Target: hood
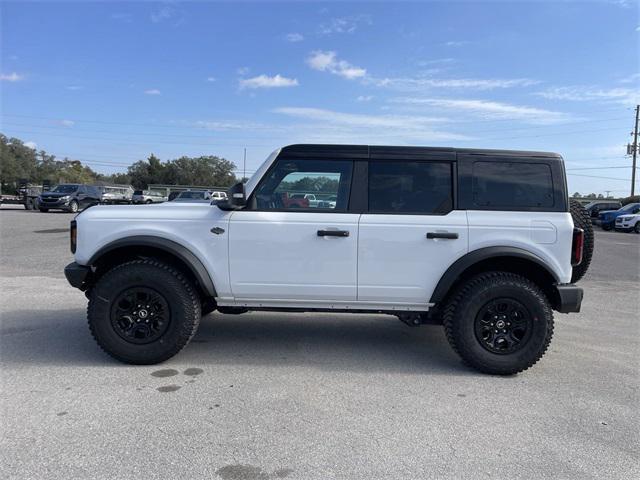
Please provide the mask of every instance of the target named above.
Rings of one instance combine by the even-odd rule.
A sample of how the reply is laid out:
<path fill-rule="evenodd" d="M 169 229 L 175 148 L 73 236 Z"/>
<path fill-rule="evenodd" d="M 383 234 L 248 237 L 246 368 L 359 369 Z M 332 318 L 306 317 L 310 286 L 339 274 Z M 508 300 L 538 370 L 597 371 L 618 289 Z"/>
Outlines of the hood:
<path fill-rule="evenodd" d="M 182 221 L 189 220 L 196 220 L 206 218 L 216 218 L 227 214 L 214 205 L 210 205 L 209 202 L 204 203 L 168 202 L 145 205 L 144 206 L 136 205 L 97 205 L 80 213 L 77 217 L 79 221 L 108 220 L 145 220 L 149 221 L 178 220 Z"/>
<path fill-rule="evenodd" d="M 609 216 L 607 215 L 615 213 L 618 211 L 616 210 L 603 210 L 605 211 L 600 211 L 599 214 L 601 216 Z"/>
<path fill-rule="evenodd" d="M 41 197 L 48 198 L 59 198 L 72 195 L 72 193 L 51 192 L 50 192 L 43 192 L 42 194 L 41 192 Z"/>

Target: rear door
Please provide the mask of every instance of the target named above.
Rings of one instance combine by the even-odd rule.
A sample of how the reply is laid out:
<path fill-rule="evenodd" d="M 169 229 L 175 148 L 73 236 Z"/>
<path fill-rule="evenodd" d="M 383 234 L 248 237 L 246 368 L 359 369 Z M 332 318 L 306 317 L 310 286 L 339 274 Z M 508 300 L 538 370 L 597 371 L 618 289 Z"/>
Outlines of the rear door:
<path fill-rule="evenodd" d="M 339 301 L 349 302 L 356 300 L 357 266 L 358 214 L 348 212 L 353 164 L 352 160 L 338 159 L 281 158 L 276 160 L 250 198 L 246 208 L 232 213 L 229 226 L 229 264 L 231 289 L 236 300 L 261 300 L 291 304 L 297 300 L 324 302 Z M 337 197 L 337 201 L 322 208 L 310 202 L 290 201 L 294 195 L 303 197 L 311 193 L 317 198 Z"/>
<path fill-rule="evenodd" d="M 415 309 L 425 308 L 438 281 L 449 266 L 468 251 L 468 232 L 466 212 L 454 210 L 454 192 L 455 154 L 445 152 L 415 159 L 406 160 L 373 155 L 369 162 L 368 175 L 368 212 L 362 215 L 359 225 L 358 272 L 358 301 L 375 301 Z"/>

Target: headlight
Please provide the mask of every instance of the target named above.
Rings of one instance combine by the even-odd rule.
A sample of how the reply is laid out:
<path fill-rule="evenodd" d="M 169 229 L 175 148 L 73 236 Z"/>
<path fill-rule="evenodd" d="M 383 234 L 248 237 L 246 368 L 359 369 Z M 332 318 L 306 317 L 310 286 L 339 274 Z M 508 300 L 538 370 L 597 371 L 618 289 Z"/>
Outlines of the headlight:
<path fill-rule="evenodd" d="M 69 200 L 70 196 L 69 195 L 66 195 L 59 198 L 62 200 Z"/>

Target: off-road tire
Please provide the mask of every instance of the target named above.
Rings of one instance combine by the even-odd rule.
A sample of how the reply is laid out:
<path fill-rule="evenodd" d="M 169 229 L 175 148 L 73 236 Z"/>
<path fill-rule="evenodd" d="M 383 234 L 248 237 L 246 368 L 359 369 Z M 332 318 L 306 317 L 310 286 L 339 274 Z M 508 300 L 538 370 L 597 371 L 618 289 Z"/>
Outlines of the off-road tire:
<path fill-rule="evenodd" d="M 582 262 L 578 265 L 573 267 L 571 283 L 575 283 L 584 277 L 590 265 L 594 249 L 594 235 L 592 223 L 589 214 L 579 202 L 575 200 L 570 200 L 570 211 L 575 227 L 580 228 L 584 231 L 584 242 Z"/>
<path fill-rule="evenodd" d="M 145 365 L 160 363 L 174 356 L 187 345 L 197 330 L 201 317 L 201 301 L 191 281 L 181 272 L 170 265 L 154 259 L 146 259 L 132 261 L 116 266 L 101 277 L 93 288 L 89 296 L 88 313 L 89 328 L 98 345 L 107 353 L 116 359 L 125 363 Z M 169 324 L 162 336 L 151 343 L 141 344 L 131 343 L 120 336 L 112 325 L 111 316 L 115 301 L 123 291 L 136 286 L 154 290 L 167 302 L 170 313 Z"/>
<path fill-rule="evenodd" d="M 547 349 L 553 334 L 553 312 L 546 296 L 538 286 L 524 277 L 512 273 L 502 272 L 487 272 L 478 275 L 464 282 L 449 298 L 443 312 L 443 323 L 447 339 L 454 350 L 466 364 L 484 373 L 499 375 L 512 375 L 523 371 L 531 367 L 543 356 Z M 476 317 L 486 304 L 498 298 L 507 298 L 515 300 L 525 306 L 531 317 L 531 331 L 527 341 L 517 350 L 510 353 L 494 353 L 486 349 L 477 337 L 475 330 Z"/>

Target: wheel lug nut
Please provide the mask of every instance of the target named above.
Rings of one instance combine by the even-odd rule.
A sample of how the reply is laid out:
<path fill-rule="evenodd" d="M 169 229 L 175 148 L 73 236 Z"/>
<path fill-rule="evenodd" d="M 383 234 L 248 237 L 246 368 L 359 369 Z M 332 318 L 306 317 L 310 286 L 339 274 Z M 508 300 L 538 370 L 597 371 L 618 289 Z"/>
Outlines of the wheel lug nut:
<path fill-rule="evenodd" d="M 507 330 L 503 330 L 503 333 L 507 333 Z"/>

